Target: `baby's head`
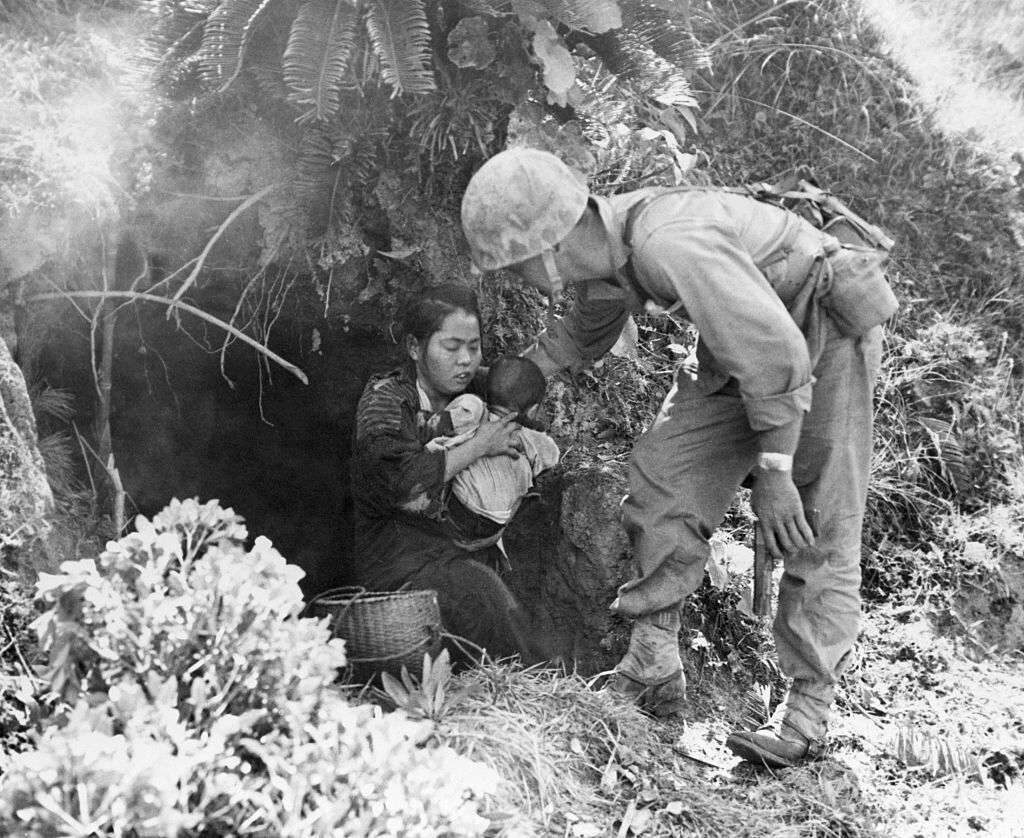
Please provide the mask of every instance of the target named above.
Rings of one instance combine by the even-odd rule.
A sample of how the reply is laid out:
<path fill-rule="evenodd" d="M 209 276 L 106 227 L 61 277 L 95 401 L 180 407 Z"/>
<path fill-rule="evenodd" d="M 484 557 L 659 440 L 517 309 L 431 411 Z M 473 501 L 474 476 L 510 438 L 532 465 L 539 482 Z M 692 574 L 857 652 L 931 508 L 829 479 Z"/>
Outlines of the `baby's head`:
<path fill-rule="evenodd" d="M 506 356 L 497 360 L 490 368 L 487 380 L 487 403 L 492 408 L 501 408 L 515 413 L 520 420 L 533 419 L 545 395 L 546 383 L 542 372 L 536 364 L 525 358 L 514 356 Z"/>

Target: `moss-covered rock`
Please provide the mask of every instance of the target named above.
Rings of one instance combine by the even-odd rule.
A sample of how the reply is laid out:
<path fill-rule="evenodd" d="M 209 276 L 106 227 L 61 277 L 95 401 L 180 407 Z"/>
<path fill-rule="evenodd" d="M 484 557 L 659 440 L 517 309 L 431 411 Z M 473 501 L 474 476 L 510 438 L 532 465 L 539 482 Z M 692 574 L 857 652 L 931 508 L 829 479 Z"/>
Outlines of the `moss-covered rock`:
<path fill-rule="evenodd" d="M 0 339 L 0 550 L 16 549 L 47 530 L 46 517 L 52 507 L 53 499 L 38 446 L 36 426 L 23 375 L 11 355 L 6 343 Z"/>

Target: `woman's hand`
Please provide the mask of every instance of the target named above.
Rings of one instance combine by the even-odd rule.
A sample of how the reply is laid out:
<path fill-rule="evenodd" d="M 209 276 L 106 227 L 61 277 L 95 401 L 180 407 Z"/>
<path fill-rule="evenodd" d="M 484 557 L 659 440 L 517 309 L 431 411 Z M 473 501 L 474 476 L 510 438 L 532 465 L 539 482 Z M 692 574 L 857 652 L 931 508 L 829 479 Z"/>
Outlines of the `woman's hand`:
<path fill-rule="evenodd" d="M 516 433 L 520 428 L 513 414 L 494 421 L 486 421 L 481 424 L 472 438 L 461 444 L 448 449 L 445 453 L 445 469 L 444 478 L 446 482 L 481 457 L 507 455 L 517 459 L 521 451 L 521 443 Z"/>
<path fill-rule="evenodd" d="M 493 456 L 508 455 L 517 459 L 521 451 L 521 443 L 517 433 L 520 429 L 520 425 L 515 421 L 515 415 L 509 415 L 493 421 L 487 421 L 481 424 L 473 438 L 470 442 L 476 443 L 481 456 Z"/>

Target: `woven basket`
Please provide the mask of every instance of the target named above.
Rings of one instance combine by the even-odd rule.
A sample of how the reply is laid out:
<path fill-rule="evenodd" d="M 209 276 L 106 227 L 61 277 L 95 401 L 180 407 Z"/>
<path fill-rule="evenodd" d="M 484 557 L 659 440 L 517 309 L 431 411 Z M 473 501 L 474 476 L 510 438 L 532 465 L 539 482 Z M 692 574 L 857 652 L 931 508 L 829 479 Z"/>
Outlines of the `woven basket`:
<path fill-rule="evenodd" d="M 423 657 L 426 652 L 434 659 L 441 650 L 442 626 L 436 590 L 424 590 L 389 592 L 370 592 L 358 587 L 333 588 L 314 597 L 305 610 L 313 617 L 331 617 L 332 635 L 345 639 L 347 659 L 357 677 L 369 679 L 382 670 L 398 676 L 403 666 L 417 677 L 421 677 Z"/>

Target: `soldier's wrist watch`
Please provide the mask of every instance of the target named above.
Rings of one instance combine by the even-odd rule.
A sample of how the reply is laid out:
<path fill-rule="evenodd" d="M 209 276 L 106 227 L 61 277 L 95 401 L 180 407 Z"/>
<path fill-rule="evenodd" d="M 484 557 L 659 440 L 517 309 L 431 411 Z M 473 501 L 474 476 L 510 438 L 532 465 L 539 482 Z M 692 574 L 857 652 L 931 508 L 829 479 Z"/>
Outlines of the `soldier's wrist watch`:
<path fill-rule="evenodd" d="M 758 454 L 757 461 L 757 467 L 762 470 L 767 471 L 788 472 L 792 472 L 793 459 L 792 455 L 770 452 L 763 452 Z"/>

